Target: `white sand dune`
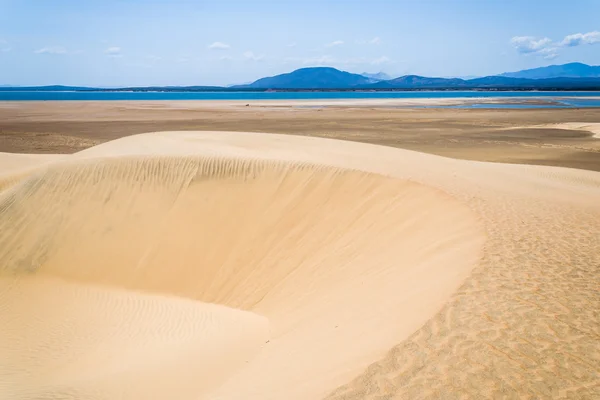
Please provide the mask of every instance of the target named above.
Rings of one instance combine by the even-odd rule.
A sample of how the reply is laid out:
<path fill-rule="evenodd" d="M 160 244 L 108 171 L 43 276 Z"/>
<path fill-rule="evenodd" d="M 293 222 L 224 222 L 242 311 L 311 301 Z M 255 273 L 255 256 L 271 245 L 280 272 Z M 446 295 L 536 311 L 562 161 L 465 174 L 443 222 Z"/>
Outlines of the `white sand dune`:
<path fill-rule="evenodd" d="M 43 165 L 55 162 L 65 157 L 64 155 L 17 154 L 0 152 L 0 192 L 22 179 Z"/>
<path fill-rule="evenodd" d="M 460 161 L 391 148 L 316 138 L 229 132 L 167 132 L 133 136 L 113 141 L 31 169 L 13 168 L 12 181 L 0 195 L 0 399 L 101 399 L 302 399 L 327 397 L 364 398 L 381 390 L 401 396 L 402 386 L 376 384 L 402 368 L 387 363 L 383 375 L 370 374 L 371 366 L 386 360 L 391 349 L 421 331 L 442 310 L 471 282 L 491 256 L 500 269 L 513 253 L 497 240 L 512 241 L 517 219 L 534 235 L 544 229 L 543 220 L 564 211 L 572 224 L 578 224 L 582 214 L 588 218 L 576 252 L 592 252 L 598 244 L 585 238 L 600 232 L 600 174 L 579 170 Z M 462 318 L 474 319 L 467 311 Z"/>

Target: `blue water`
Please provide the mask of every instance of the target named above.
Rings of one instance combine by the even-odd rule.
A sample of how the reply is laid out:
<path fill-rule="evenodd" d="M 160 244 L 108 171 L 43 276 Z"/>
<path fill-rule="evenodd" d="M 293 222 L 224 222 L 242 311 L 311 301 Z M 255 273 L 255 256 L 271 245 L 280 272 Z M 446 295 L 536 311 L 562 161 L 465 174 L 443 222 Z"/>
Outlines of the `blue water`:
<path fill-rule="evenodd" d="M 557 98 L 555 99 L 547 99 L 561 103 L 559 104 L 525 104 L 495 103 L 496 104 L 477 103 L 456 105 L 424 106 L 428 108 L 469 108 L 492 109 L 513 109 L 517 108 L 522 109 L 551 108 L 577 108 L 600 107 L 600 99 L 569 99 Z"/>
<path fill-rule="evenodd" d="M 600 92 L 546 92 L 524 91 L 510 92 L 484 91 L 418 91 L 396 92 L 74 92 L 10 91 L 0 91 L 0 101 L 43 101 L 70 100 L 74 101 L 89 100 L 101 101 L 106 100 L 308 100 L 331 99 L 361 99 L 430 98 L 505 98 L 509 97 L 526 98 L 541 98 L 560 102 L 560 104 L 548 105 L 518 104 L 471 104 L 446 107 L 473 108 L 545 108 L 600 107 L 600 99 L 586 99 L 586 97 L 600 97 Z M 576 97 L 577 99 L 565 99 L 565 97 Z"/>

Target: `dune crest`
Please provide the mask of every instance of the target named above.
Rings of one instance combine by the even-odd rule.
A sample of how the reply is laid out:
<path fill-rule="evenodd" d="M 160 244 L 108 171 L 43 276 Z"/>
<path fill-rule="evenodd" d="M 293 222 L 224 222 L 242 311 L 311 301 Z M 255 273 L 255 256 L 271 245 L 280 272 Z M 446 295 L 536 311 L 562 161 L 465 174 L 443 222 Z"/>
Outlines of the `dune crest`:
<path fill-rule="evenodd" d="M 479 257 L 484 235 L 476 217 L 468 208 L 437 189 L 403 179 L 332 165 L 313 159 L 285 155 L 292 150 L 278 136 L 266 137 L 267 145 L 247 147 L 243 135 L 233 136 L 188 133 L 165 135 L 143 135 L 98 146 L 42 168 L 0 194 L 0 260 L 4 300 L 0 304 L 4 313 L 19 321 L 0 333 L 10 349 L 0 348 L 0 358 L 10 360 L 2 374 L 14 388 L 5 392 L 14 396 L 24 392 L 67 397 L 74 393 L 91 398 L 110 398 L 120 391 L 139 399 L 163 387 L 179 386 L 178 399 L 202 395 L 248 398 L 280 398 L 291 384 L 301 386 L 296 396 L 321 396 L 356 374 L 433 315 L 467 275 Z M 167 375 L 154 387 L 161 360 L 168 356 L 167 370 L 206 371 L 230 358 L 232 351 L 238 359 L 215 375 Z M 185 340 L 195 337 L 192 353 L 182 352 Z M 135 316 L 135 328 L 122 330 L 119 325 Z M 65 356 L 75 367 L 56 371 Z M 215 348 L 214 331 L 223 337 L 219 343 L 235 343 Z M 21 331 L 38 332 L 25 340 L 16 340 Z M 135 343 L 147 343 L 142 359 Z M 20 372 L 7 371 L 16 364 L 21 366 Z M 113 357 L 93 355 L 112 351 Z M 163 323 L 173 328 L 161 333 Z M 56 353 L 64 347 L 67 355 Z"/>
<path fill-rule="evenodd" d="M 123 395 L 127 398 L 262 399 L 433 397 L 446 393 L 478 398 L 527 395 L 546 399 L 555 395 L 593 398 L 598 356 L 595 346 L 597 288 L 600 224 L 600 173 L 561 168 L 462 161 L 391 148 L 325 139 L 232 132 L 165 132 L 122 138 L 4 178 L 14 180 L 0 195 L 0 361 L 0 397 L 110 399 Z"/>

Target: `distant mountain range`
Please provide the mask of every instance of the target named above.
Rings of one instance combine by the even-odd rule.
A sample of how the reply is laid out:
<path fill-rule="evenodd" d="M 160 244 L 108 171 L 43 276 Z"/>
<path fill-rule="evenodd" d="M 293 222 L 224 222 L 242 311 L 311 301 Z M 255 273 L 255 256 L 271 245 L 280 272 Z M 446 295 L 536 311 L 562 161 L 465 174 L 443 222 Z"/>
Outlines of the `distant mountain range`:
<path fill-rule="evenodd" d="M 375 74 L 355 74 L 328 67 L 312 67 L 299 69 L 285 74 L 262 78 L 248 84 L 227 87 L 205 86 L 128 87 L 124 88 L 97 88 L 68 86 L 0 87 L 0 91 L 24 90 L 55 91 L 185 91 L 240 91 L 295 90 L 459 90 L 600 90 L 600 66 L 591 66 L 579 63 L 562 64 L 471 79 L 430 77 L 407 75 L 392 79 L 383 72 Z"/>
<path fill-rule="evenodd" d="M 592 66 L 581 63 L 567 63 L 569 64 L 558 65 L 554 65 L 543 67 L 501 74 L 500 76 L 514 78 L 537 79 L 560 78 L 600 78 L 600 66 Z"/>
<path fill-rule="evenodd" d="M 366 72 L 361 74 L 361 75 L 371 79 L 374 81 L 382 81 L 389 80 L 393 79 L 393 77 L 383 72 L 373 73 L 366 73 Z"/>
<path fill-rule="evenodd" d="M 329 67 L 304 68 L 285 74 L 260 79 L 251 84 L 236 86 L 236 88 L 275 89 L 329 89 L 334 88 L 343 89 L 372 90 L 410 89 L 414 90 L 423 89 L 489 89 L 546 90 L 555 89 L 559 90 L 572 89 L 600 89 L 600 66 L 596 67 L 578 63 L 573 63 L 560 66 L 552 66 L 472 79 L 427 77 L 415 75 L 407 75 L 392 79 L 379 79 L 382 75 L 363 74 L 363 75 L 352 74 Z"/>

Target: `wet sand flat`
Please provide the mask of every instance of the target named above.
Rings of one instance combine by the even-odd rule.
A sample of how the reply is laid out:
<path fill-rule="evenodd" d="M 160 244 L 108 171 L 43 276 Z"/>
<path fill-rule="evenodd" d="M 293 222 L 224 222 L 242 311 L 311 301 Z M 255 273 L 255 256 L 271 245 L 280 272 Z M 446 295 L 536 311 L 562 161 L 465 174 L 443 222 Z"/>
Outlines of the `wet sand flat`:
<path fill-rule="evenodd" d="M 22 102 L 0 103 L 0 151 L 27 153 L 72 153 L 111 140 L 129 135 L 154 131 L 190 130 L 246 131 L 314 136 L 357 141 L 396 147 L 456 158 L 485 161 L 562 166 L 600 171 L 600 142 L 589 130 L 572 127 L 600 122 L 600 109 L 530 109 L 512 110 L 438 109 L 404 108 L 408 106 L 431 104 L 423 99 L 412 99 L 408 101 L 391 100 L 317 101 L 176 101 L 44 102 Z M 557 124 L 572 123 L 571 129 L 561 129 Z M 438 99 L 435 103 L 451 101 L 451 99 Z"/>

